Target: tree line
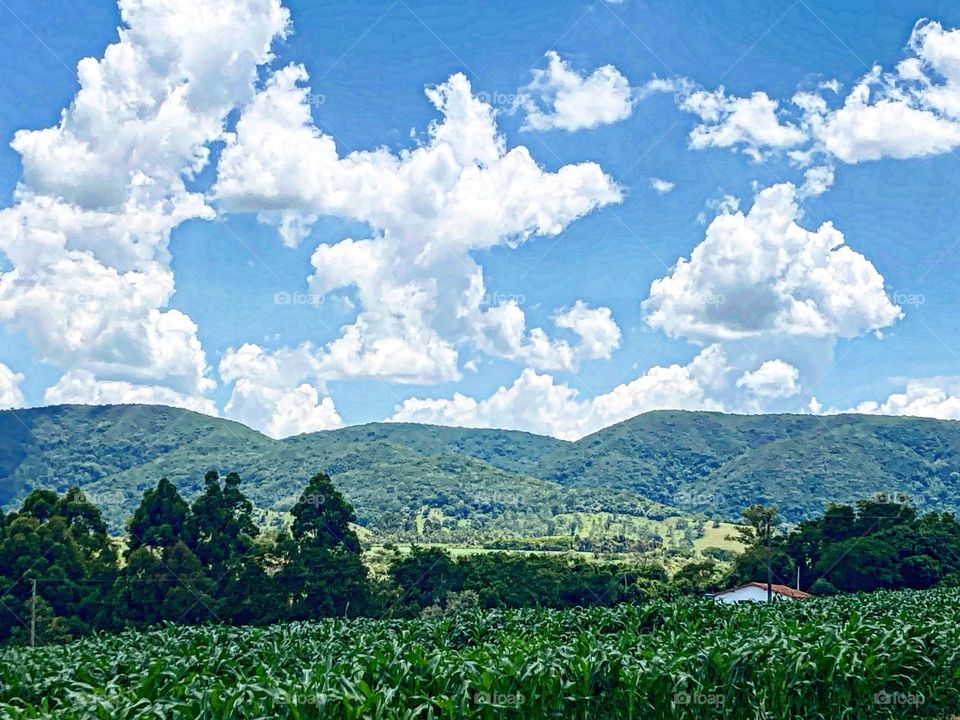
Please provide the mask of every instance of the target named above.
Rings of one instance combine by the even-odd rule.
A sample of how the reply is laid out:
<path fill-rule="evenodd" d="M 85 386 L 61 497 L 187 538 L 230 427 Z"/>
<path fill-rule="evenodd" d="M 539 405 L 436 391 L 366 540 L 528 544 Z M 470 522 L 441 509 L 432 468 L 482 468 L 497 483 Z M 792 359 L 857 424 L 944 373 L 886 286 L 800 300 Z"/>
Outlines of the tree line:
<path fill-rule="evenodd" d="M 50 490 L 35 489 L 15 512 L 0 515 L 0 642 L 26 643 L 33 623 L 38 643 L 63 642 L 93 631 L 114 631 L 166 622 L 193 624 L 211 622 L 245 625 L 336 616 L 406 617 L 452 613 L 467 607 L 563 607 L 608 605 L 686 593 L 701 593 L 754 580 L 765 581 L 768 569 L 775 582 L 792 585 L 799 566 L 802 588 L 817 594 L 960 584 L 960 526 L 952 514 L 919 514 L 908 502 L 876 499 L 829 507 L 822 516 L 779 532 L 776 509 L 757 505 L 747 510 L 737 536 L 747 549 L 729 565 L 707 558 L 693 558 L 671 573 L 659 561 L 595 562 L 582 556 L 477 552 L 454 559 L 444 548 L 414 546 L 407 554 L 389 545 L 385 572 L 372 572 L 362 559 L 354 510 L 323 472 L 312 477 L 290 512 L 290 522 L 278 531 L 261 529 L 254 521 L 254 507 L 241 490 L 240 476 L 206 473 L 202 493 L 190 504 L 166 478 L 145 492 L 121 539 L 111 537 L 99 509 L 75 486 L 62 495 Z"/>
<path fill-rule="evenodd" d="M 144 627 L 164 622 L 258 624 L 336 616 L 405 617 L 466 606 L 494 607 L 604 605 L 651 596 L 668 575 L 662 564 L 612 565 L 578 559 L 497 553 L 469 556 L 455 561 L 444 550 L 415 548 L 407 555 L 392 549 L 386 573 L 373 574 L 362 560 L 354 510 L 323 472 L 312 477 L 290 512 L 290 524 L 279 531 L 261 529 L 254 521 L 254 507 L 241 490 L 240 476 L 208 471 L 201 494 L 190 505 L 166 478 L 147 491 L 127 524 L 123 541 L 111 537 L 99 509 L 75 486 L 62 495 L 51 490 L 35 489 L 15 512 L 0 515 L 0 642 L 27 643 L 33 616 L 38 644 L 66 641 L 93 631 Z"/>
<path fill-rule="evenodd" d="M 799 569 L 800 589 L 817 594 L 833 594 L 839 592 L 868 592 L 881 589 L 926 589 L 938 586 L 960 586 L 960 524 L 951 512 L 919 514 L 906 495 L 892 496 L 883 494 L 852 504 L 831 504 L 820 517 L 801 522 L 786 532 L 777 530 L 777 508 L 756 505 L 745 511 L 739 537 L 747 550 L 737 557 L 729 583 L 767 580 L 767 563 L 776 582 L 794 586 Z"/>

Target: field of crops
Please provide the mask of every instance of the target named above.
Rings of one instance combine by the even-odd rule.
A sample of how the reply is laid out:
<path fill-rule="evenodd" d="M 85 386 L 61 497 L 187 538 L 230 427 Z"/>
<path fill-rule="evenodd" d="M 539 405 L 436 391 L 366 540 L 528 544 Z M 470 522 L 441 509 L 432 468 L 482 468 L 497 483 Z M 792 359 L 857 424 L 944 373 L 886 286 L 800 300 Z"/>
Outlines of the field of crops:
<path fill-rule="evenodd" d="M 280 717 L 303 718 L 742 718 L 746 719 L 949 718 L 960 713 L 960 590 L 938 590 L 853 596 L 762 606 L 723 606 L 697 600 L 602 609 L 560 611 L 538 610 L 474 612 L 446 619 L 403 621 L 345 620 L 277 625 L 270 628 L 180 627 L 91 638 L 68 646 L 6 650 L 0 667 L 0 717 L 111 718 Z"/>

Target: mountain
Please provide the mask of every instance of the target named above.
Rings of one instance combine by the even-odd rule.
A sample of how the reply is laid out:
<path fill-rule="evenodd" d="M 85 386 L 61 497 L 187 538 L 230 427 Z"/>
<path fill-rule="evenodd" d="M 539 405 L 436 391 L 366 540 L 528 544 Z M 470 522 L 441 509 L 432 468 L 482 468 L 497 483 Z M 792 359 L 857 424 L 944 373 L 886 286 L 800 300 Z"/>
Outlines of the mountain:
<path fill-rule="evenodd" d="M 188 499 L 199 493 L 207 469 L 240 472 L 245 493 L 265 512 L 265 520 L 278 522 L 278 513 L 290 508 L 313 473 L 327 471 L 357 510 L 359 523 L 386 539 L 421 538 L 453 542 L 520 543 L 529 538 L 552 539 L 562 543 L 576 537 L 580 547 L 592 547 L 611 538 L 620 550 L 658 545 L 665 533 L 682 533 L 686 515 L 628 490 L 566 486 L 522 472 L 536 469 L 543 457 L 568 445 L 562 441 L 520 432 L 407 425 L 375 424 L 274 440 L 240 424 L 170 407 L 126 405 L 122 406 L 64 406 L 0 412 L 0 502 L 10 507 L 34 487 L 48 487 L 61 491 L 78 484 L 117 530 L 138 504 L 144 490 L 167 476 Z"/>
<path fill-rule="evenodd" d="M 820 513 L 829 502 L 851 502 L 880 493 L 908 493 L 922 509 L 960 510 L 960 422 L 921 418 L 862 415 L 731 415 L 709 412 L 657 411 L 643 414 L 600 431 L 543 457 L 538 476 L 570 486 L 627 489 L 685 510 L 735 520 L 743 508 L 757 502 L 777 505 L 788 519 L 795 521 Z"/>
<path fill-rule="evenodd" d="M 128 405 L 124 406 L 62 406 L 0 412 L 0 503 L 9 506 L 35 486 L 63 489 L 78 484 L 101 506 L 114 527 L 120 527 L 147 488 L 168 476 L 188 498 L 199 492 L 206 469 L 238 470 L 247 493 L 272 521 L 292 505 L 312 472 L 326 470 L 355 506 L 362 525 L 390 537 L 433 537 L 461 541 L 516 541 L 531 537 L 623 538 L 642 543 L 656 542 L 671 533 L 687 536 L 692 512 L 723 520 L 736 520 L 744 508 L 755 502 L 775 503 L 791 521 L 819 514 L 830 501 L 853 501 L 880 492 L 907 493 L 924 509 L 960 510 L 960 423 L 930 419 L 851 415 L 733 415 L 705 412 L 659 411 L 643 414 L 573 442 L 514 431 L 377 423 L 274 440 L 238 423 L 168 407 Z"/>

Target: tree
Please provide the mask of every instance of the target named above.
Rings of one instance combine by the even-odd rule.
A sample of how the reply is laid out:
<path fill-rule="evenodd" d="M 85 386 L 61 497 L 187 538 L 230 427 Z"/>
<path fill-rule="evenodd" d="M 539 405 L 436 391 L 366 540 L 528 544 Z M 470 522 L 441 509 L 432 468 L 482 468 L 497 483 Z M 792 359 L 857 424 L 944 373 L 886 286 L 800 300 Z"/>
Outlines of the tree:
<path fill-rule="evenodd" d="M 774 578 L 773 567 L 775 550 L 774 541 L 777 533 L 778 509 L 760 504 L 754 504 L 742 512 L 744 523 L 736 528 L 737 534 L 734 538 L 746 546 L 745 556 L 749 559 L 763 557 L 765 568 L 762 578 L 768 585 L 768 601 L 771 596 L 770 586 Z M 761 579 L 756 577 L 754 572 L 753 580 Z M 741 568 L 746 567 L 745 563 L 741 564 Z"/>
<path fill-rule="evenodd" d="M 366 568 L 361 560 L 359 539 L 349 524 L 356 519 L 353 508 L 336 489 L 326 474 L 318 473 L 311 480 L 291 511 L 293 518 L 290 536 L 279 539 L 278 548 L 282 568 L 278 580 L 287 598 L 288 615 L 294 620 L 350 613 L 362 614 L 370 603 L 370 590 Z"/>
<path fill-rule="evenodd" d="M 742 515 L 744 522 L 736 528 L 736 535 L 731 538 L 750 548 L 768 547 L 775 536 L 779 513 L 777 507 L 769 507 L 762 504 L 755 504 L 743 511 Z"/>
<path fill-rule="evenodd" d="M 83 554 L 73 537 L 65 518 L 50 515 L 48 511 L 55 503 L 45 503 L 39 514 L 43 522 L 29 512 L 20 511 L 8 526 L 0 543 L 0 586 L 5 590 L 3 603 L 7 606 L 0 622 L 0 641 L 6 639 L 15 628 L 23 622 L 23 618 L 9 609 L 21 606 L 30 596 L 31 580 L 38 580 L 38 593 L 50 606 L 53 616 L 63 619 L 57 624 L 77 636 L 90 629 L 79 610 L 85 595 L 84 581 L 87 577 Z M 38 507 L 35 503 L 31 503 L 32 508 Z"/>
<path fill-rule="evenodd" d="M 228 474 L 222 487 L 218 472 L 212 469 L 205 476 L 205 491 L 194 501 L 187 525 L 192 548 L 205 567 L 221 574 L 228 564 L 237 562 L 247 553 L 259 531 L 253 520 L 253 506 L 239 488 L 241 480 L 235 471 Z"/>
<path fill-rule="evenodd" d="M 327 474 L 318 472 L 310 481 L 291 511 L 293 519 L 291 530 L 294 539 L 299 543 L 330 549 L 341 549 L 351 552 L 359 552 L 361 543 L 349 524 L 356 521 L 356 516 L 352 507 L 335 488 Z"/>
<path fill-rule="evenodd" d="M 145 492 L 142 500 L 128 524 L 129 535 L 128 554 L 143 546 L 154 548 L 167 548 L 180 541 L 188 540 L 187 522 L 189 515 L 189 507 L 179 494 L 175 486 L 167 478 L 162 478 L 155 489 L 149 489 Z"/>
<path fill-rule="evenodd" d="M 898 568 L 898 558 L 896 550 L 888 543 L 875 537 L 863 537 L 849 539 L 827 546 L 816 569 L 818 575 L 826 579 L 839 590 L 846 592 L 872 591 L 885 588 L 893 588 L 899 585 L 901 578 Z"/>
<path fill-rule="evenodd" d="M 52 514 L 60 498 L 56 492 L 48 489 L 34 489 L 24 500 L 19 515 L 29 515 L 44 523 Z"/>
<path fill-rule="evenodd" d="M 390 566 L 389 574 L 397 589 L 400 602 L 423 608 L 439 603 L 452 591 L 462 589 L 463 576 L 457 565 L 445 550 L 438 548 L 423 548 L 414 546 L 409 554 L 394 561 Z"/>
<path fill-rule="evenodd" d="M 193 624 L 201 623 L 213 617 L 215 583 L 207 577 L 198 558 L 183 541 L 178 541 L 164 552 L 164 562 L 170 578 L 161 607 L 161 615 L 164 620 L 180 623 Z"/>
<path fill-rule="evenodd" d="M 109 536 L 107 526 L 102 517 L 101 511 L 88 500 L 80 488 L 72 486 L 53 506 L 52 515 L 64 518 L 74 539 L 82 549 L 88 562 L 96 568 L 114 568 L 117 561 L 116 549 Z"/>
<path fill-rule="evenodd" d="M 820 523 L 822 538 L 829 542 L 838 542 L 847 539 L 855 534 L 857 521 L 855 509 L 849 505 L 841 504 L 829 504 Z"/>
<path fill-rule="evenodd" d="M 692 561 L 687 563 L 677 571 L 673 578 L 673 585 L 682 591 L 699 593 L 718 588 L 717 572 L 718 568 L 717 562 L 709 558 L 701 561 Z"/>
<path fill-rule="evenodd" d="M 114 586 L 113 599 L 122 620 L 134 626 L 147 626 L 164 620 L 179 623 L 199 623 L 211 618 L 215 602 L 213 597 L 214 583 L 207 577 L 199 560 L 181 539 L 160 553 L 147 547 L 140 547 L 131 553 Z"/>
<path fill-rule="evenodd" d="M 238 625 L 252 624 L 259 625 L 277 622 L 287 616 L 289 608 L 278 577 L 274 571 L 278 564 L 273 543 L 255 544 L 239 564 L 223 577 L 217 592 L 217 616 Z"/>
<path fill-rule="evenodd" d="M 121 623 L 137 627 L 149 625 L 159 622 L 162 618 L 161 610 L 169 583 L 168 572 L 161 558 L 147 547 L 142 546 L 128 554 L 126 562 L 116 581 L 112 595 L 112 602 Z"/>
<path fill-rule="evenodd" d="M 827 580 L 823 578 L 818 578 L 812 585 L 809 590 L 811 594 L 819 596 L 827 596 L 834 595 L 838 592 L 836 587 L 835 587 Z"/>

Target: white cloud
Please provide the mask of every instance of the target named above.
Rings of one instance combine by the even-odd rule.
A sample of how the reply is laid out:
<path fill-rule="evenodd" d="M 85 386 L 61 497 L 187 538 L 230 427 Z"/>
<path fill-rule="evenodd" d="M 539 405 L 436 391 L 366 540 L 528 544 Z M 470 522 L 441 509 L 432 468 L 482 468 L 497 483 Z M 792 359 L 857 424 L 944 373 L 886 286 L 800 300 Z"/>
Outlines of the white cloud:
<path fill-rule="evenodd" d="M 803 143 L 808 139 L 804 131 L 788 122 L 783 122 L 778 115 L 779 107 L 778 102 L 769 98 L 764 92 L 755 92 L 748 98 L 728 96 L 722 86 L 716 91 L 698 90 L 682 97 L 679 108 L 697 115 L 703 121 L 690 132 L 690 145 L 691 149 L 702 149 L 708 147 L 741 148 L 756 161 L 762 159 L 765 150 L 791 148 Z"/>
<path fill-rule="evenodd" d="M 952 151 L 960 145 L 960 30 L 943 28 L 940 23 L 921 19 L 915 26 L 908 44 L 909 56 L 900 62 L 894 71 L 886 72 L 879 66 L 872 68 L 851 91 L 840 108 L 829 112 L 818 98 L 800 100 L 806 112 L 805 123 L 810 127 L 825 150 L 849 164 L 888 157 L 899 159 L 937 155 Z"/>
<path fill-rule="evenodd" d="M 267 435 L 277 438 L 339 427 L 343 424 L 331 397 L 320 397 L 325 390 L 322 385 L 318 388 L 306 383 L 297 383 L 296 379 L 317 374 L 315 354 L 302 349 L 282 350 L 273 354 L 254 344 L 246 344 L 226 353 L 219 366 L 220 375 L 225 382 L 234 383 L 233 393 L 224 409 L 226 416 L 261 430 Z"/>
<path fill-rule="evenodd" d="M 134 384 L 126 381 L 100 380 L 90 371 L 83 369 L 73 369 L 64 374 L 58 382 L 46 390 L 44 399 L 47 404 L 156 404 L 182 408 L 214 416 L 218 415 L 217 409 L 211 400 L 181 393 L 164 386 Z"/>
<path fill-rule="evenodd" d="M 798 192 L 798 196 L 803 198 L 819 196 L 826 192 L 832 185 L 834 181 L 835 173 L 833 166 L 818 166 L 807 169 L 804 174 L 804 182 Z"/>
<path fill-rule="evenodd" d="M 548 51 L 545 56 L 548 61 L 546 69 L 533 69 L 531 82 L 518 90 L 518 104 L 526 113 L 523 130 L 543 130 L 560 129 L 571 131 L 590 129 L 624 120 L 630 116 L 636 99 L 626 77 L 612 65 L 601 66 L 589 74 L 577 72 L 554 51 Z"/>
<path fill-rule="evenodd" d="M 321 398 L 316 388 L 304 383 L 290 391 L 258 385 L 246 379 L 240 379 L 236 383 L 231 399 L 225 408 L 225 413 L 230 417 L 253 427 L 262 429 L 265 434 L 277 438 L 341 427 L 343 423 L 330 397 Z"/>
<path fill-rule="evenodd" d="M 18 408 L 24 406 L 24 398 L 20 386 L 24 379 L 23 374 L 15 372 L 3 363 L 0 363 L 0 409 Z"/>
<path fill-rule="evenodd" d="M 759 398 L 786 398 L 794 396 L 800 392 L 799 377 L 799 370 L 793 366 L 779 359 L 765 361 L 756 370 L 745 372 L 736 382 L 736 387 L 744 387 L 753 395 Z"/>
<path fill-rule="evenodd" d="M 651 187 L 659 194 L 665 194 L 670 192 L 674 189 L 675 185 L 674 183 L 660 178 L 652 177 L 650 180 Z"/>
<path fill-rule="evenodd" d="M 708 397 L 709 387 L 717 382 L 717 375 L 722 373 L 725 360 L 718 347 L 705 348 L 689 365 L 656 366 L 636 379 L 588 400 L 580 399 L 576 390 L 558 382 L 550 375 L 538 373 L 531 369 L 525 369 L 510 387 L 501 387 L 490 396 L 479 401 L 456 392 L 450 399 L 407 399 L 397 408 L 390 421 L 428 423 L 457 426 L 511 428 L 569 439 L 577 439 L 612 424 L 653 409 L 723 410 L 722 404 Z"/>
<path fill-rule="evenodd" d="M 383 149 L 338 155 L 334 141 L 312 125 L 304 68 L 290 65 L 274 74 L 242 114 L 221 156 L 215 195 L 225 210 L 257 212 L 264 221 L 277 222 L 286 243 L 298 243 L 318 216 L 337 216 L 368 223 L 374 236 L 319 245 L 311 258 L 310 291 L 320 296 L 347 288 L 355 289 L 359 312 L 354 322 L 341 329 L 341 335 L 321 348 L 308 344 L 272 354 L 282 366 L 287 391 L 303 382 L 372 376 L 397 382 L 426 383 L 459 379 L 459 347 L 471 342 L 484 351 L 546 369 L 574 369 L 581 360 L 607 356 L 619 343 L 619 332 L 607 309 L 578 304 L 553 316 L 557 329 L 573 331 L 576 342 L 550 338 L 542 328 L 527 330 L 525 313 L 509 297 L 487 307 L 483 271 L 470 253 L 498 246 L 514 247 L 534 236 L 556 236 L 570 223 L 598 207 L 622 200 L 618 186 L 594 163 L 567 165 L 554 172 L 543 172 L 523 146 L 508 149 L 496 129 L 493 108 L 473 96 L 468 80 L 460 73 L 426 93 L 442 116 L 416 148 L 395 154 Z M 234 361 L 232 352 L 225 354 L 220 374 Z"/>
<path fill-rule="evenodd" d="M 903 392 L 892 394 L 882 401 L 866 401 L 846 411 L 859 413 L 889 415 L 926 417 L 944 419 L 960 420 L 960 378 L 928 378 L 909 380 Z"/>
<path fill-rule="evenodd" d="M 910 92 L 901 92 L 890 85 L 894 81 L 876 66 L 849 94 L 840 108 L 827 112 L 808 112 L 805 121 L 821 144 L 825 151 L 847 163 L 855 163 L 886 158 L 902 159 L 942 154 L 951 151 L 960 144 L 960 125 L 955 120 L 928 106 L 921 95 Z"/>
<path fill-rule="evenodd" d="M 554 313 L 553 321 L 557 328 L 569 330 L 579 339 L 573 346 L 565 340 L 551 340 L 543 328 L 526 329 L 526 316 L 516 302 L 506 301 L 497 304 L 481 315 L 475 343 L 478 348 L 493 355 L 519 361 L 541 370 L 575 370 L 583 360 L 608 359 L 620 344 L 621 332 L 608 308 L 591 308 L 582 301 L 577 301 L 572 308 Z"/>
<path fill-rule="evenodd" d="M 180 0 L 120 0 L 120 40 L 106 48 L 102 59 L 84 58 L 78 65 L 79 90 L 56 127 L 16 133 L 12 146 L 22 157 L 23 173 L 12 207 L 0 211 L 0 249 L 12 268 L 0 274 L 0 321 L 11 331 L 25 334 L 39 358 L 69 371 L 48 393 L 52 401 L 115 402 L 167 402 L 211 411 L 212 405 L 203 397 L 213 386 L 194 322 L 182 312 L 167 308 L 175 287 L 168 248 L 171 230 L 187 219 L 210 219 L 215 215 L 201 194 L 189 190 L 186 183 L 208 164 L 210 143 L 222 137 L 226 115 L 253 94 L 257 66 L 269 61 L 271 40 L 286 33 L 288 16 L 277 0 L 232 0 L 216 3 L 197 3 Z"/>
<path fill-rule="evenodd" d="M 828 221 L 812 232 L 797 225 L 800 215 L 796 188 L 788 182 L 760 190 L 749 213 L 739 211 L 718 215 L 707 228 L 705 239 L 693 251 L 689 259 L 681 258 L 668 276 L 654 281 L 643 307 L 649 325 L 672 336 L 703 342 L 770 336 L 840 337 L 849 338 L 889 326 L 903 315 L 886 295 L 883 278 L 867 259 L 844 244 L 843 235 Z"/>
<path fill-rule="evenodd" d="M 777 102 L 760 90 L 747 97 L 728 96 L 723 87 L 713 91 L 684 91 L 678 95 L 679 108 L 698 115 L 702 121 L 690 134 L 691 148 L 720 147 L 741 148 L 756 161 L 775 150 L 787 150 L 790 158 L 802 166 L 810 165 L 820 156 L 834 157 L 848 164 L 887 158 L 902 159 L 933 156 L 950 152 L 960 146 L 960 29 L 946 29 L 936 21 L 922 20 L 917 23 L 909 39 L 906 58 L 888 71 L 877 65 L 870 69 L 836 107 L 833 98 L 842 88 L 836 80 L 819 83 L 815 91 L 798 91 L 791 100 L 798 116 L 790 120 Z"/>

